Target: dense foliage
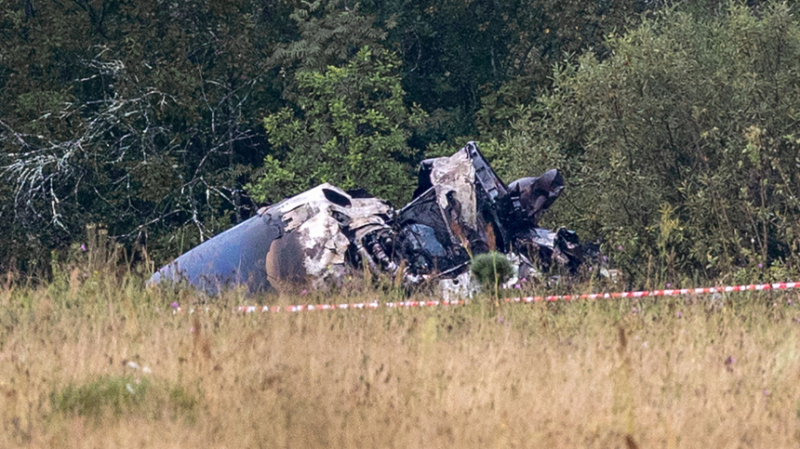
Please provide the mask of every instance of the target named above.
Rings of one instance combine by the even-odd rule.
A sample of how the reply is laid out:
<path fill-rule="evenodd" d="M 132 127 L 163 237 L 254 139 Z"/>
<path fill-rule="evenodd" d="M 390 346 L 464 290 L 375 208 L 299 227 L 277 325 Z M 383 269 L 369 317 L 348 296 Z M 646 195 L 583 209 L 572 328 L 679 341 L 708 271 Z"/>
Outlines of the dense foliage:
<path fill-rule="evenodd" d="M 275 155 L 266 156 L 263 176 L 249 189 L 252 194 L 262 199 L 273 202 L 306 190 L 325 181 L 345 189 L 363 188 L 375 195 L 401 205 L 409 200 L 414 189 L 413 168 L 409 162 L 413 155 L 406 142 L 411 135 L 409 127 L 420 126 L 425 116 L 420 110 L 409 112 L 403 102 L 403 93 L 395 59 L 384 51 L 374 51 L 365 45 L 345 66 L 298 72 L 295 104 L 299 112 L 287 106 L 264 119 L 269 142 L 274 146 Z"/>
<path fill-rule="evenodd" d="M 551 93 L 542 96 L 495 151 L 503 157 L 511 172 L 520 175 L 555 165 L 566 169 L 571 191 L 567 207 L 559 208 L 558 221 L 580 226 L 584 234 L 602 236 L 610 253 L 632 273 L 642 277 L 686 275 L 715 277 L 737 268 L 787 264 L 796 266 L 799 247 L 800 125 L 798 121 L 800 94 L 800 27 L 785 3 L 762 8 L 755 14 L 748 7 L 733 4 L 718 15 L 710 17 L 671 11 L 623 35 L 610 36 L 606 41 L 612 56 L 600 62 L 591 52 L 557 69 Z"/>
<path fill-rule="evenodd" d="M 241 191 L 248 174 L 266 154 L 266 144 L 258 125 L 260 118 L 275 105 L 281 88 L 267 68 L 267 60 L 281 33 L 280 27 L 257 18 L 270 13 L 251 2 L 165 2 L 80 1 L 65 3 L 45 2 L 4 3 L 0 11 L 1 54 L 0 61 L 0 143 L 4 180 L 0 200 L 0 218 L 4 232 L 0 239 L 0 265 L 5 266 L 13 256 L 27 261 L 47 258 L 47 249 L 63 247 L 83 236 L 86 223 L 100 223 L 126 244 L 147 242 L 150 248 L 167 257 L 231 224 L 227 216 L 241 217 L 249 206 Z"/>
<path fill-rule="evenodd" d="M 411 170 L 428 145 L 447 141 L 455 145 L 480 128 L 493 133 L 505 126 L 516 105 L 532 100 L 533 85 L 544 87 L 549 63 L 559 58 L 561 50 L 575 51 L 598 42 L 604 27 L 621 25 L 630 11 L 643 8 L 636 1 L 601 7 L 582 1 L 521 0 L 500 5 L 488 0 L 456 2 L 352 3 L 341 0 L 257 0 L 164 2 L 112 0 L 40 1 L 0 1 L 0 225 L 0 269 L 49 260 L 49 250 L 63 248 L 83 239 L 86 224 L 100 224 L 125 245 L 146 245 L 154 259 L 163 260 L 247 217 L 256 205 L 243 188 L 252 182 L 259 201 L 275 201 L 318 179 L 360 185 L 365 173 L 383 182 L 367 181 L 368 187 L 402 202 Z M 383 96 L 370 93 L 370 106 L 360 102 L 366 91 L 348 98 L 346 119 L 359 135 L 347 142 L 330 112 L 330 105 L 310 105 L 330 100 L 315 83 L 345 83 L 354 77 L 369 82 L 375 69 Z M 363 156 L 359 169 L 344 173 L 308 166 L 294 174 L 294 184 L 270 169 L 273 163 L 293 173 L 302 162 L 301 152 L 320 138 L 332 143 L 329 133 L 338 139 L 337 152 L 355 140 L 361 147 L 348 150 L 351 166 Z M 293 116 L 306 127 L 321 125 L 304 143 L 272 131 L 269 141 L 262 120 Z M 370 47 L 372 63 L 356 62 L 355 56 Z M 323 163 L 332 168 L 342 157 L 332 153 Z M 259 182 L 255 173 L 269 173 Z M 269 186 L 269 178 L 283 182 Z M 417 122 L 428 114 L 423 127 Z"/>
<path fill-rule="evenodd" d="M 87 224 L 103 226 L 124 246 L 145 248 L 158 263 L 248 217 L 258 205 L 277 201 L 323 181 L 345 188 L 363 187 L 400 205 L 409 198 L 415 164 L 423 157 L 449 153 L 470 138 L 477 139 L 507 181 L 558 166 L 567 172 L 568 192 L 548 217 L 548 224 L 577 228 L 585 238 L 601 239 L 607 252 L 631 275 L 669 279 L 715 276 L 748 267 L 791 267 L 798 242 L 798 101 L 800 33 L 793 6 L 778 2 L 692 2 L 666 7 L 665 2 L 641 0 L 567 0 L 352 2 L 344 0 L 254 0 L 169 2 L 110 0 L 69 1 L 0 1 L 0 245 L 0 271 L 13 266 L 29 270 L 50 258 L 50 250 L 81 244 Z"/>

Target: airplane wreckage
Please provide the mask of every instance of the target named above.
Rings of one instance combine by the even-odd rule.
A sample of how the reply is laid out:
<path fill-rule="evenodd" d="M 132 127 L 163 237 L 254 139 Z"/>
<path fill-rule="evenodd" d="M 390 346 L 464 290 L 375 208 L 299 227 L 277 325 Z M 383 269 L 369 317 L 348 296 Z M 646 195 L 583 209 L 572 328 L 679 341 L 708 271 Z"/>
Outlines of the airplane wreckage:
<path fill-rule="evenodd" d="M 515 279 L 533 279 L 559 266 L 574 273 L 584 261 L 585 253 L 597 256 L 596 246 L 582 246 L 574 232 L 561 228 L 555 232 L 537 227 L 538 220 L 565 188 L 562 176 L 556 168 L 536 177 L 523 178 L 506 185 L 498 177 L 479 150 L 475 142 L 471 142 L 451 156 L 425 160 L 420 165 L 417 188 L 410 203 L 396 211 L 387 201 L 371 196 L 363 190 L 345 191 L 326 183 L 271 206 L 260 209 L 255 216 L 193 248 L 153 274 L 148 284 L 157 284 L 164 281 L 185 282 L 210 294 L 217 294 L 221 289 L 244 285 L 251 294 L 276 288 L 280 291 L 340 284 L 345 278 L 362 269 L 391 276 L 408 288 L 425 285 L 441 288 L 446 296 L 467 296 L 475 290 L 475 283 L 470 281 L 471 256 L 495 249 L 504 253 L 514 266 Z"/>

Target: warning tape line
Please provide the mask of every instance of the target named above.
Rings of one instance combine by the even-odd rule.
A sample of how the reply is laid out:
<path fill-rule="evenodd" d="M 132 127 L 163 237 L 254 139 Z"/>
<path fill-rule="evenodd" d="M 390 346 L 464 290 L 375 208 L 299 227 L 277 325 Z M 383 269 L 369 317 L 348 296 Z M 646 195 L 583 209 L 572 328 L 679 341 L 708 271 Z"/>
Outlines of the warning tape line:
<path fill-rule="evenodd" d="M 576 295 L 558 295 L 541 297 L 507 298 L 505 302 L 525 302 L 525 303 L 546 301 L 598 299 L 631 298 L 692 295 L 739 292 L 748 291 L 781 290 L 800 288 L 800 283 L 796 282 L 787 282 L 783 283 L 763 284 L 754 284 L 733 286 L 709 287 L 690 289 L 675 289 L 610 293 L 600 293 Z"/>
<path fill-rule="evenodd" d="M 454 306 L 466 304 L 465 300 L 449 301 L 406 301 L 381 303 L 377 302 L 354 303 L 307 305 L 271 306 L 239 306 L 236 310 L 243 313 L 262 312 L 279 312 L 283 311 L 290 312 L 324 310 L 374 309 L 383 307 L 388 308 L 434 307 L 439 306 Z"/>
<path fill-rule="evenodd" d="M 782 283 L 762 284 L 697 288 L 691 289 L 674 289 L 609 293 L 599 293 L 575 295 L 560 295 L 505 298 L 505 303 L 528 303 L 601 299 L 634 298 L 669 296 L 696 295 L 753 291 L 784 290 L 800 288 L 800 282 L 786 282 Z M 244 313 L 265 312 L 285 312 L 347 310 L 356 310 L 386 308 L 402 308 L 452 306 L 463 305 L 469 301 L 459 300 L 451 301 L 443 300 L 441 301 L 405 301 L 381 303 L 376 301 L 357 303 L 293 305 L 283 306 L 240 306 L 235 309 L 236 312 Z M 175 307 L 174 312 L 184 312 L 183 308 Z M 192 313 L 195 309 L 190 309 L 188 313 Z"/>

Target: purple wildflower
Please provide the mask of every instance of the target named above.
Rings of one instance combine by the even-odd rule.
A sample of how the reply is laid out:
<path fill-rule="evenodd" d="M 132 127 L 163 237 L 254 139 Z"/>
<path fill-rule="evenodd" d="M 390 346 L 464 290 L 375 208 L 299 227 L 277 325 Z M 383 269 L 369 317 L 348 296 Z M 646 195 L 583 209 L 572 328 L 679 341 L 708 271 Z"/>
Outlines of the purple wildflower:
<path fill-rule="evenodd" d="M 618 245 L 617 248 L 618 251 L 623 251 L 623 249 L 624 249 L 622 245 Z"/>
<path fill-rule="evenodd" d="M 178 302 L 173 302 L 171 305 L 172 308 L 177 308 L 175 309 L 179 308 L 179 306 Z"/>
<path fill-rule="evenodd" d="M 761 263 L 759 263 L 758 266 L 758 268 L 763 268 L 763 264 Z"/>
<path fill-rule="evenodd" d="M 678 311 L 676 315 L 678 319 L 679 318 L 682 318 L 682 312 L 680 311 Z"/>
<path fill-rule="evenodd" d="M 87 250 L 86 246 L 84 245 L 86 244 L 81 244 L 80 249 L 82 250 L 80 251 L 86 252 Z"/>
<path fill-rule="evenodd" d="M 672 287 L 671 286 L 671 283 L 667 283 L 666 286 L 668 288 Z"/>

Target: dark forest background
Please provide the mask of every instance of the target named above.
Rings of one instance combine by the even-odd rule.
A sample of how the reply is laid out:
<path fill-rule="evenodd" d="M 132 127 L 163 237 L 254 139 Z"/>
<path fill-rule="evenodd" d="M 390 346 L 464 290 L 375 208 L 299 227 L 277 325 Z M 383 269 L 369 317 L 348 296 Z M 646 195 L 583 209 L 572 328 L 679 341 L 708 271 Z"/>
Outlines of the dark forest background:
<path fill-rule="evenodd" d="M 401 207 L 413 192 L 415 166 L 422 158 L 448 154 L 475 139 L 506 182 L 556 167 L 564 169 L 568 191 L 547 216 L 544 225 L 575 228 L 585 240 L 598 240 L 614 264 L 625 270 L 634 284 L 645 279 L 780 278 L 797 272 L 800 243 L 800 31 L 794 3 L 758 1 L 566 0 L 297 1 L 293 0 L 170 1 L 76 0 L 0 0 L 0 270 L 45 271 L 53 259 L 83 244 L 87 225 L 102 227 L 123 247 L 161 263 L 252 215 L 259 205 L 273 203 L 325 181 L 346 189 L 361 186 Z"/>

